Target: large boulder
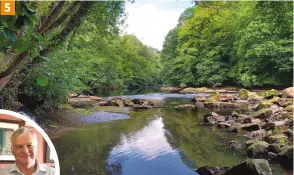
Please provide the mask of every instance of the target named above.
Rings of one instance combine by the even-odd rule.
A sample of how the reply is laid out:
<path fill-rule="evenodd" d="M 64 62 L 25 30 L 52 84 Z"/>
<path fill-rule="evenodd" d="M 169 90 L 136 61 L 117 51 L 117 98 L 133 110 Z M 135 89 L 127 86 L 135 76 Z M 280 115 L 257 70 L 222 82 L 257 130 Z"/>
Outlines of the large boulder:
<path fill-rule="evenodd" d="M 282 91 L 283 95 L 283 97 L 293 98 L 294 96 L 294 87 L 291 87 L 287 88 Z"/>
<path fill-rule="evenodd" d="M 191 104 L 181 104 L 183 105 L 178 105 L 174 107 L 177 108 L 182 109 L 189 108 L 194 108 L 195 106 Z"/>
<path fill-rule="evenodd" d="M 256 92 L 251 92 L 248 94 L 248 98 L 247 99 L 249 103 L 256 103 L 262 100 L 262 97 L 258 96 Z"/>
<path fill-rule="evenodd" d="M 246 100 L 249 96 L 250 91 L 249 91 L 245 89 L 240 89 L 238 92 L 238 94 L 241 100 Z"/>
<path fill-rule="evenodd" d="M 230 102 L 234 101 L 234 96 L 231 94 L 222 94 L 218 96 L 218 100 L 222 102 Z"/>
<path fill-rule="evenodd" d="M 261 140 L 265 137 L 266 133 L 267 132 L 263 129 L 259 130 L 258 130 L 250 132 L 245 135 L 246 136 L 251 139 L 257 140 Z"/>
<path fill-rule="evenodd" d="M 199 102 L 205 102 L 206 101 L 206 97 L 202 96 L 195 96 L 191 101 L 196 103 Z"/>
<path fill-rule="evenodd" d="M 272 143 L 274 144 L 270 144 L 267 149 L 268 152 L 273 152 L 271 153 L 279 154 L 282 150 L 283 145 L 282 147 L 282 145 L 277 143 Z"/>
<path fill-rule="evenodd" d="M 275 134 L 267 135 L 264 139 L 266 142 L 271 143 L 277 143 L 286 144 L 287 142 L 288 137 L 281 133 L 279 134 Z"/>
<path fill-rule="evenodd" d="M 218 96 L 219 98 L 220 94 L 221 93 L 215 92 L 213 93 L 208 97 L 206 101 L 209 102 L 219 102 Z"/>
<path fill-rule="evenodd" d="M 200 175 L 214 175 L 218 173 L 224 172 L 224 171 L 228 170 L 228 167 L 218 167 L 208 166 L 204 166 L 199 168 L 195 171 Z"/>
<path fill-rule="evenodd" d="M 276 159 L 283 169 L 287 170 L 288 171 L 293 171 L 293 144 L 292 146 L 286 147 L 282 152 L 277 155 Z"/>
<path fill-rule="evenodd" d="M 273 114 L 273 111 L 270 109 L 261 109 L 257 111 L 252 114 L 252 117 L 255 118 L 263 119 L 268 118 Z"/>
<path fill-rule="evenodd" d="M 204 122 L 207 122 L 211 124 L 215 124 L 219 122 L 223 122 L 225 121 L 225 117 L 224 116 L 220 116 L 217 114 L 213 112 L 209 114 L 205 114 L 204 117 Z"/>
<path fill-rule="evenodd" d="M 235 166 L 234 166 L 223 174 L 224 175 L 272 175 L 272 173 L 271 169 L 267 160 L 263 159 L 249 159 L 244 162 Z"/>
<path fill-rule="evenodd" d="M 85 98 L 77 97 L 79 98 L 69 98 L 68 101 L 70 105 L 77 107 L 82 107 L 92 105 L 97 104 L 97 101 L 91 99 L 87 97 Z"/>
<path fill-rule="evenodd" d="M 133 107 L 134 105 L 134 103 L 130 100 L 124 100 L 124 105 L 128 107 Z"/>
<path fill-rule="evenodd" d="M 161 87 L 160 90 L 165 91 L 174 92 L 178 92 L 182 90 L 182 88 L 176 87 Z"/>
<path fill-rule="evenodd" d="M 266 123 L 263 127 L 265 130 L 272 130 L 276 128 L 280 128 L 285 126 L 288 120 L 287 118 L 286 120 L 280 121 L 270 121 Z"/>
<path fill-rule="evenodd" d="M 278 91 L 274 89 L 269 90 L 265 91 L 264 90 L 263 94 L 262 94 L 265 99 L 270 99 L 274 97 L 278 97 Z"/>
<path fill-rule="evenodd" d="M 88 97 L 92 100 L 98 101 L 102 101 L 105 100 L 101 97 L 95 96 L 90 96 Z"/>
<path fill-rule="evenodd" d="M 179 92 L 184 93 L 194 93 L 205 92 L 209 92 L 207 91 L 211 92 L 214 92 L 214 90 L 209 89 L 205 87 L 197 88 L 192 88 L 188 87 L 190 88 L 186 88 Z"/>
<path fill-rule="evenodd" d="M 269 145 L 267 142 L 261 141 L 256 141 L 247 148 L 246 151 L 247 156 L 253 158 L 257 158 L 266 157 L 267 155 L 267 149 Z"/>
<path fill-rule="evenodd" d="M 293 104 L 293 99 L 289 98 L 278 98 L 277 100 L 272 103 L 274 103 L 278 105 L 283 107 L 287 107 L 289 105 Z"/>
<path fill-rule="evenodd" d="M 289 112 L 293 112 L 294 105 L 292 105 L 294 104 L 290 105 L 284 108 L 283 110 Z"/>
<path fill-rule="evenodd" d="M 114 106 L 124 107 L 124 99 L 120 98 L 114 98 L 112 99 L 111 100 L 111 105 Z"/>
<path fill-rule="evenodd" d="M 234 123 L 236 124 L 232 124 L 230 128 L 229 126 L 229 130 L 233 132 L 239 132 L 241 129 L 241 124 L 239 123 Z"/>

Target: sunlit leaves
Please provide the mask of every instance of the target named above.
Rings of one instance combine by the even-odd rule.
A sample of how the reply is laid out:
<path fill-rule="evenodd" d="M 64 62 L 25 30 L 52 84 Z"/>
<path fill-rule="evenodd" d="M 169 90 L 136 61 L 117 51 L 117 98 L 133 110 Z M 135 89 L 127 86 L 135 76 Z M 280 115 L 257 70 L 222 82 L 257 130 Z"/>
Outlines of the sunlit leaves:
<path fill-rule="evenodd" d="M 178 27 L 175 47 L 179 56 L 189 58 L 191 66 L 190 71 L 186 71 L 186 67 L 179 69 L 172 69 L 180 66 L 176 58 L 171 58 L 167 63 L 166 56 L 172 54 L 172 50 L 168 53 L 164 52 L 172 47 L 167 44 L 163 46 L 162 59 L 169 68 L 169 73 L 167 76 L 166 82 L 177 85 L 181 82 L 185 82 L 185 77 L 191 77 L 190 74 L 193 74 L 193 85 L 211 85 L 215 83 L 223 83 L 236 84 L 248 87 L 270 85 L 291 85 L 293 68 L 293 59 L 291 58 L 293 54 L 292 44 L 293 32 L 293 14 L 292 10 L 293 2 L 211 2 L 207 3 L 200 3 L 192 10 L 194 13 Z M 170 39 L 171 30 L 166 38 L 165 43 L 172 43 Z"/>
<path fill-rule="evenodd" d="M 46 86 L 48 83 L 48 78 L 45 76 L 40 76 L 37 80 L 38 85 L 42 86 Z"/>

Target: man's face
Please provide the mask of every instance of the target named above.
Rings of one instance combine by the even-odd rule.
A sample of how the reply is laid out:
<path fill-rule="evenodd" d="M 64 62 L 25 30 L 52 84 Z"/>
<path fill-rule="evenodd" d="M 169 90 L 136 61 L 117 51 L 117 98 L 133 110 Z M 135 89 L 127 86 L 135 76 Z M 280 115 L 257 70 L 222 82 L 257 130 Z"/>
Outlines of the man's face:
<path fill-rule="evenodd" d="M 27 133 L 27 134 L 14 137 L 12 141 L 12 152 L 16 160 L 16 163 L 21 164 L 25 166 L 27 165 L 31 165 L 35 163 L 35 161 L 37 150 L 37 143 L 36 139 L 33 134 L 29 133 Z"/>

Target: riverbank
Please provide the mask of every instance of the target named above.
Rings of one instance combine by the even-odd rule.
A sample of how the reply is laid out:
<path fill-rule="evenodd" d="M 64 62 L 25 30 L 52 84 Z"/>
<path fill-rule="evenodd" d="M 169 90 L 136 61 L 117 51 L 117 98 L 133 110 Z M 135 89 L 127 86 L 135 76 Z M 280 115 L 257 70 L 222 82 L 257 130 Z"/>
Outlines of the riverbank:
<path fill-rule="evenodd" d="M 215 92 L 208 94 L 204 93 L 196 95 L 189 104 L 174 104 L 173 107 L 182 110 L 182 108 L 195 108 L 200 106 L 200 102 L 204 108 L 210 108 L 214 111 L 224 108 L 233 111 L 228 117 L 217 113 L 209 113 L 203 116 L 203 125 L 207 126 L 207 124 L 213 127 L 215 132 L 219 129 L 235 132 L 242 132 L 243 135 L 250 140 L 241 146 L 237 139 L 228 142 L 227 147 L 232 148 L 232 151 L 241 147 L 249 158 L 262 158 L 271 163 L 277 156 L 283 157 L 284 148 L 291 147 L 291 142 L 293 147 L 292 138 L 291 134 L 293 130 L 293 116 L 291 109 L 293 110 L 292 98 L 283 98 L 283 94 L 276 91 L 263 92 L 258 94 L 248 91 L 242 90 L 242 92 L 232 94 Z M 122 112 L 126 110 L 128 111 L 139 110 L 131 106 L 124 107 L 126 101 L 129 102 L 127 99 L 115 98 L 108 99 L 113 106 L 97 106 L 92 107 L 92 111 L 78 109 L 87 115 L 80 115 L 83 117 L 87 116 L 91 118 L 91 113 L 94 119 L 95 118 L 104 112 L 102 108 L 108 108 L 109 115 L 124 114 L 129 114 Z M 140 108 L 140 110 L 145 109 L 153 109 L 152 102 L 148 100 L 133 100 L 132 101 L 136 101 L 147 108 Z M 65 132 L 70 131 L 71 127 L 63 128 L 55 127 Z M 233 110 L 230 104 L 239 104 L 237 103 L 246 104 L 240 109 L 240 105 L 235 105 Z M 264 147 L 264 152 L 260 152 L 260 145 L 267 145 Z M 53 130 L 52 134 L 61 132 Z M 94 122 L 101 122 L 101 120 L 94 120 Z M 75 117 L 71 116 L 72 121 Z M 215 104 L 213 105 L 204 105 L 206 104 Z M 277 153 L 277 147 L 280 148 Z M 146 107 L 147 104 L 151 107 Z M 170 106 L 171 104 L 164 104 Z M 161 102 L 166 100 L 160 100 Z M 292 105 L 292 108 L 288 107 Z M 119 113 L 113 113 L 114 111 Z M 109 116 L 103 116 L 107 118 Z M 259 152 L 255 152 L 257 149 Z M 263 96 L 258 95 L 263 94 Z"/>

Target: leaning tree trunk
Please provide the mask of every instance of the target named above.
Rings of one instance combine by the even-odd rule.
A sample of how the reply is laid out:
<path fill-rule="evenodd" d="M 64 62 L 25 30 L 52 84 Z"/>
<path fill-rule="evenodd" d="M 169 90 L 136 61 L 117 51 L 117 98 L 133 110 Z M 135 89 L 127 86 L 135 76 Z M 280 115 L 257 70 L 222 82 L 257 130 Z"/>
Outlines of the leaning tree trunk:
<path fill-rule="evenodd" d="M 66 36 L 76 27 L 80 25 L 83 17 L 87 14 L 93 3 L 91 2 L 87 2 L 77 1 L 70 3 L 63 1 L 61 1 L 56 4 L 54 8 L 52 8 L 47 17 L 41 17 L 39 20 L 39 24 L 35 30 L 42 35 L 46 35 L 52 31 L 57 28 L 62 24 L 66 23 L 65 27 L 61 31 L 61 32 L 54 37 L 53 40 L 58 40 L 58 43 L 54 42 L 54 44 L 50 45 L 44 49 L 42 55 L 47 54 L 53 49 L 51 48 L 55 46 L 59 43 L 65 40 Z M 0 73 L 0 92 L 4 88 L 11 78 L 11 77 L 14 72 L 19 66 L 23 61 L 27 59 L 28 50 L 25 51 L 18 54 L 10 54 L 12 55 L 7 57 L 3 58 L 8 65 L 6 69 Z M 24 34 L 19 32 L 18 39 Z"/>

